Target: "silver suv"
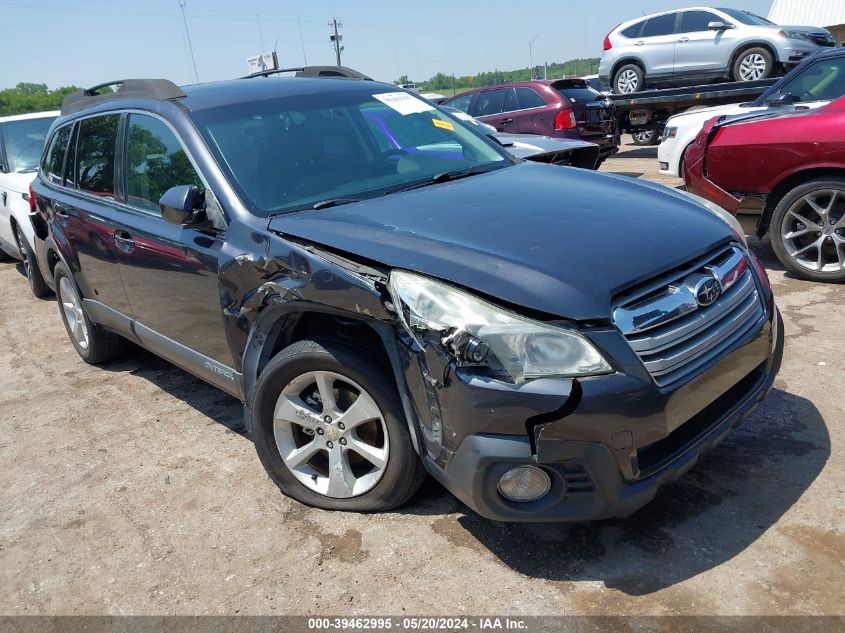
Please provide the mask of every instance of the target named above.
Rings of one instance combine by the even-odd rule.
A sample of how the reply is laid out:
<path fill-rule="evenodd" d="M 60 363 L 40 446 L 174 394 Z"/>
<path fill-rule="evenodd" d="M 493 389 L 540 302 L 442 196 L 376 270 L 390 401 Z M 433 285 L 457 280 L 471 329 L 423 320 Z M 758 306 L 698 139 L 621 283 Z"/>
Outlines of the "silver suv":
<path fill-rule="evenodd" d="M 737 81 L 752 81 L 766 78 L 787 69 L 821 48 L 835 46 L 834 37 L 824 28 L 804 26 L 780 26 L 752 13 L 735 9 L 694 7 L 676 11 L 660 13 L 622 23 L 605 37 L 598 77 L 617 93 L 631 93 L 649 86 L 663 84 L 680 84 L 725 78 Z"/>

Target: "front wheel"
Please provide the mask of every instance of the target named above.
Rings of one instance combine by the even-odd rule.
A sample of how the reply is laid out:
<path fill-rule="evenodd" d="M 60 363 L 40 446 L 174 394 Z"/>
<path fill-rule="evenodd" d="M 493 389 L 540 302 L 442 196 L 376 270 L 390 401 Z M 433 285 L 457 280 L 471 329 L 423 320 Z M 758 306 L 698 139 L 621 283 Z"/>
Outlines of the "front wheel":
<path fill-rule="evenodd" d="M 19 226 L 16 226 L 15 233 L 25 274 L 32 292 L 35 297 L 42 298 L 47 296 L 52 293 L 41 273 L 35 254 L 29 244 Z"/>
<path fill-rule="evenodd" d="M 774 211 L 769 230 L 774 251 L 781 263 L 792 273 L 807 280 L 825 282 L 845 282 L 845 178 L 821 178 L 801 185 L 788 192 L 780 201 Z"/>
<path fill-rule="evenodd" d="M 767 49 L 759 47 L 754 47 L 741 52 L 735 61 L 733 67 L 733 77 L 734 81 L 746 82 L 759 80 L 767 78 L 772 74 L 774 66 L 773 58 L 771 54 Z"/>
<path fill-rule="evenodd" d="M 299 341 L 286 348 L 270 361 L 257 382 L 250 420 L 257 452 L 267 472 L 283 493 L 307 505 L 327 509 L 357 511 L 384 511 L 398 507 L 410 499 L 424 478 L 422 464 L 413 447 L 394 383 L 387 369 L 361 349 L 329 339 Z"/>

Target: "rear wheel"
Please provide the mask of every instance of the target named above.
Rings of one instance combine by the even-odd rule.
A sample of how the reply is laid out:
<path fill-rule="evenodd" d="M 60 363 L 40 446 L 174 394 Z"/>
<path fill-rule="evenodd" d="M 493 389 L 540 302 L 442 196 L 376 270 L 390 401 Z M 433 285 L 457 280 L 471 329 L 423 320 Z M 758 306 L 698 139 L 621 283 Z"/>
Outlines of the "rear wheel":
<path fill-rule="evenodd" d="M 632 134 L 632 138 L 635 145 L 642 146 L 649 146 L 657 144 L 659 137 L 657 130 L 642 130 L 644 131 L 639 131 Z"/>
<path fill-rule="evenodd" d="M 55 267 L 55 285 L 61 316 L 72 344 L 82 359 L 88 364 L 99 364 L 120 356 L 126 349 L 128 342 L 120 336 L 105 330 L 100 326 L 91 322 L 85 311 L 81 297 L 71 274 L 65 264 L 60 262 Z"/>
<path fill-rule="evenodd" d="M 400 506 L 412 496 L 424 478 L 423 467 L 413 447 L 396 390 L 388 371 L 362 349 L 327 339 L 297 341 L 270 361 L 258 380 L 251 410 L 251 426 L 258 454 L 269 475 L 285 494 L 305 504 L 326 509 L 358 511 L 384 511 Z"/>
<path fill-rule="evenodd" d="M 827 282 L 845 282 L 845 179 L 835 178 L 823 178 L 806 183 L 793 189 L 780 200 L 773 214 L 769 231 L 774 251 L 783 265 L 794 274 L 807 280 Z"/>
<path fill-rule="evenodd" d="M 23 266 L 29 285 L 34 296 L 40 298 L 48 296 L 51 292 L 44 279 L 41 273 L 36 257 L 19 226 L 15 226 L 15 233 Z"/>
<path fill-rule="evenodd" d="M 614 93 L 623 94 L 633 93 L 644 88 L 645 78 L 643 70 L 635 64 L 625 64 L 618 69 L 614 76 L 612 85 Z"/>
<path fill-rule="evenodd" d="M 735 61 L 733 67 L 733 77 L 734 81 L 746 82 L 759 80 L 767 78 L 772 74 L 774 65 L 772 55 L 767 49 L 760 47 L 754 47 L 741 52 Z"/>

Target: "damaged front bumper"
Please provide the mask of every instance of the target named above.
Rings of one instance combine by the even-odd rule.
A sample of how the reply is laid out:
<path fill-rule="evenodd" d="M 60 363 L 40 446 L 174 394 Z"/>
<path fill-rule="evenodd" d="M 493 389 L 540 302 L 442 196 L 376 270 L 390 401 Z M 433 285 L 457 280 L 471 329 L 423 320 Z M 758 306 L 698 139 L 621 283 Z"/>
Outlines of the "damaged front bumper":
<path fill-rule="evenodd" d="M 423 457 L 429 472 L 466 505 L 487 518 L 505 521 L 579 521 L 628 516 L 652 499 L 660 487 L 676 480 L 694 465 L 701 455 L 718 444 L 755 409 L 771 388 L 783 354 L 782 320 L 772 303 L 764 324 L 701 374 L 678 387 L 660 388 L 636 368 L 636 360 L 615 357 L 623 369 L 612 375 L 572 380 L 539 380 L 519 386 L 484 380 L 456 371 L 433 374 L 427 368 L 440 365 L 437 358 L 419 362 L 423 371 L 417 372 L 409 354 L 406 375 L 420 414 L 428 454 Z M 541 467 L 551 479 L 551 490 L 540 500 L 520 503 L 507 500 L 498 493 L 497 485 L 504 472 L 524 463 Z"/>

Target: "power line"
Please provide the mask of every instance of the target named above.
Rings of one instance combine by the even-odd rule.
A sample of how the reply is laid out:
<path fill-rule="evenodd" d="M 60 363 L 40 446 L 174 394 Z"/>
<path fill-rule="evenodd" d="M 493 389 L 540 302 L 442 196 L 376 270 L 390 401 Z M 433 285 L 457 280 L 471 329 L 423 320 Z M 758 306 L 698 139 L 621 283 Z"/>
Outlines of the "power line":
<path fill-rule="evenodd" d="M 186 0 L 178 0 L 179 6 L 181 10 L 185 30 L 186 34 L 195 78 L 195 82 L 199 83 L 197 68 L 194 53 L 192 46 L 187 20 L 185 14 L 185 8 Z"/>

